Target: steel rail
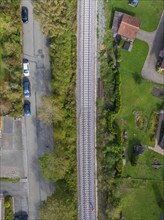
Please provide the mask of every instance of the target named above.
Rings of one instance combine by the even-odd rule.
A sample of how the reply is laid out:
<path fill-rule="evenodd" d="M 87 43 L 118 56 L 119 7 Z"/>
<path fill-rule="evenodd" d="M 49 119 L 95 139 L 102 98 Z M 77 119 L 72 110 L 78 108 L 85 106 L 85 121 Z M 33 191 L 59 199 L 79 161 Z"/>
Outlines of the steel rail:
<path fill-rule="evenodd" d="M 78 149 L 77 153 L 78 165 L 78 219 L 81 220 L 96 220 L 96 199 L 95 178 L 97 178 L 95 175 L 96 171 L 95 164 L 95 115 L 96 99 L 95 95 L 96 71 L 95 64 L 96 56 L 95 58 L 96 38 L 96 0 L 78 0 L 78 33 L 77 56 L 77 86 L 76 90 L 77 104 L 77 141 Z"/>

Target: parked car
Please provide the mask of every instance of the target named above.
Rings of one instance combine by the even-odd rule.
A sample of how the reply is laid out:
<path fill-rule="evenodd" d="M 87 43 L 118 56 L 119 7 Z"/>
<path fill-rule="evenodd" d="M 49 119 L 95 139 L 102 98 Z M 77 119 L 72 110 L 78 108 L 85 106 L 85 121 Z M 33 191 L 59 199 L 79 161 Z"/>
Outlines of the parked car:
<path fill-rule="evenodd" d="M 29 61 L 27 59 L 23 59 L 23 70 L 24 76 L 30 76 L 30 72 Z"/>
<path fill-rule="evenodd" d="M 27 98 L 31 96 L 30 91 L 30 82 L 29 81 L 25 81 L 24 83 L 23 81 L 23 89 L 24 97 Z"/>
<path fill-rule="evenodd" d="M 28 21 L 28 8 L 24 6 L 22 8 L 22 19 L 23 23 L 27 23 Z"/>
<path fill-rule="evenodd" d="M 31 103 L 24 103 L 24 116 L 30 116 L 31 115 L 30 104 Z"/>
<path fill-rule="evenodd" d="M 28 220 L 28 216 L 26 215 L 21 215 L 20 216 L 16 216 L 15 215 L 14 220 Z"/>

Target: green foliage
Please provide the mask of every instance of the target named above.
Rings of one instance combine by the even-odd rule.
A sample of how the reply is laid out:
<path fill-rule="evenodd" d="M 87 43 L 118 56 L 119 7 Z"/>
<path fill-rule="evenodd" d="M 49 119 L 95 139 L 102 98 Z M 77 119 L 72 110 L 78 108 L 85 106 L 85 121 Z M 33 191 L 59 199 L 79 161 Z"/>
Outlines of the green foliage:
<path fill-rule="evenodd" d="M 42 220 L 48 220 L 46 219 L 53 220 L 64 220 L 68 219 L 73 220 L 75 219 L 75 214 L 73 210 L 72 204 L 67 201 L 63 201 L 62 199 L 54 197 L 56 196 L 54 195 L 50 197 L 48 197 L 48 198 L 45 203 L 44 201 L 41 206 L 40 213 Z"/>
<path fill-rule="evenodd" d="M 12 197 L 10 196 L 6 196 L 5 199 L 4 203 L 5 205 L 5 220 L 13 220 L 14 216 L 13 209 L 13 204 Z"/>
<path fill-rule="evenodd" d="M 41 22 L 43 31 L 46 36 L 49 37 L 50 58 L 52 78 L 51 83 L 53 104 L 48 102 L 49 107 L 48 112 L 43 104 L 40 110 L 43 114 L 39 113 L 41 119 L 50 122 L 51 120 L 54 130 L 54 144 L 55 148 L 53 154 L 46 154 L 39 160 L 41 167 L 43 176 L 50 181 L 56 181 L 56 192 L 54 196 L 48 198 L 41 207 L 41 213 L 42 219 L 77 219 L 77 181 L 76 158 L 76 104 L 75 93 L 76 71 L 76 8 L 77 10 L 76 0 L 58 0 L 54 1 L 50 0 L 46 1 L 41 0 L 34 3 L 34 12 L 36 16 Z"/>
<path fill-rule="evenodd" d="M 21 77 L 22 73 L 21 68 L 21 44 L 20 39 L 21 27 L 22 27 L 21 23 L 20 2 L 19 0 L 14 1 L 5 1 L 1 1 L 0 10 L 1 8 L 0 21 L 1 25 L 0 26 L 0 85 L 1 107 L 1 114 L 5 115 L 8 114 L 15 117 L 22 115 L 22 94 Z"/>
<path fill-rule="evenodd" d="M 38 115 L 39 119 L 44 121 L 45 123 L 50 124 L 56 123 L 62 120 L 61 109 L 61 104 L 58 102 L 57 101 L 52 95 L 47 95 L 42 97 L 42 105 L 39 110 Z"/>
<path fill-rule="evenodd" d="M 67 11 L 68 7 L 65 0 L 54 0 L 56 1 L 48 0 L 46 1 L 46 5 L 44 0 L 40 0 L 35 3 L 34 4 L 34 12 L 36 16 L 42 24 L 42 30 L 45 35 L 51 37 L 57 37 L 63 35 L 64 33 L 67 29 L 67 14 L 66 9 Z"/>
<path fill-rule="evenodd" d="M 12 178 L 0 177 L 0 183 L 2 181 L 7 182 L 11 182 L 15 183 L 20 181 L 20 179 L 18 178 Z"/>
<path fill-rule="evenodd" d="M 42 156 L 39 160 L 39 164 L 40 164 L 42 170 L 42 174 L 44 178 L 50 181 L 56 181 L 60 179 L 63 179 L 65 175 L 69 168 L 69 161 L 70 160 L 66 159 L 65 152 L 62 152 L 59 148 L 57 152 L 57 150 L 55 150 L 52 155 L 52 153 L 47 153 Z"/>
<path fill-rule="evenodd" d="M 118 70 L 114 66 L 114 60 L 116 59 L 113 48 L 114 44 L 112 36 L 110 31 L 108 30 L 105 37 L 104 42 L 104 49 L 101 53 L 100 59 L 101 63 L 101 79 L 103 83 L 104 91 L 104 98 L 102 104 L 97 106 L 97 136 L 98 158 L 98 176 L 99 194 L 99 198 L 103 198 L 104 204 L 102 204 L 102 201 L 99 201 L 101 208 L 103 205 L 103 213 L 106 219 L 114 219 L 114 217 L 119 216 L 119 212 L 120 210 L 119 206 L 120 202 L 119 190 L 119 186 L 114 179 L 120 176 L 122 172 L 122 133 L 120 129 L 115 120 L 116 115 L 119 113 L 121 105 L 120 94 L 120 87 L 121 83 L 120 74 Z M 117 54 L 117 58 L 120 62 L 121 59 L 120 54 Z M 102 207 L 100 213 L 100 215 L 102 211 Z"/>
<path fill-rule="evenodd" d="M 10 208 L 10 202 L 9 201 L 5 201 L 4 205 L 6 209 Z"/>
<path fill-rule="evenodd" d="M 149 121 L 149 129 L 152 141 L 154 138 L 155 140 L 155 135 L 157 131 L 158 120 L 159 118 L 159 113 L 154 111 L 151 113 L 151 115 Z"/>

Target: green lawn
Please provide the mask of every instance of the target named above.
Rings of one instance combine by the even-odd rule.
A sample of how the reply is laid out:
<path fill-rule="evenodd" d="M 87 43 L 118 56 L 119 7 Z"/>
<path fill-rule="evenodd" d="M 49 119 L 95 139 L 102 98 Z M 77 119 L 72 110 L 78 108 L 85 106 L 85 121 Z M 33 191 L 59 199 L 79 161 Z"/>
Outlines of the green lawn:
<path fill-rule="evenodd" d="M 123 129 L 128 131 L 128 138 L 130 143 L 136 142 L 140 142 L 141 144 L 153 146 L 154 142 L 151 141 L 148 126 L 149 119 L 152 111 L 157 109 L 157 105 L 161 105 L 161 100 L 151 95 L 152 90 L 156 85 L 145 80 L 141 76 L 141 71 L 148 52 L 148 46 L 146 43 L 139 40 L 136 40 L 133 47 L 131 52 L 127 52 L 126 50 L 120 49 L 122 58 L 120 70 L 121 74 L 121 109 L 120 113 L 118 117 L 118 121 L 120 125 Z M 140 111 L 143 115 L 147 124 L 144 129 L 140 129 L 136 126 L 135 119 L 134 111 Z M 122 122 L 123 119 L 123 124 Z"/>
<path fill-rule="evenodd" d="M 164 168 L 164 159 L 162 155 L 158 154 L 155 152 L 148 149 L 147 148 L 144 153 L 139 156 L 136 166 L 132 166 L 130 162 L 127 157 L 127 163 L 124 169 L 123 168 L 123 172 L 122 176 L 125 177 L 129 177 L 142 179 L 155 180 L 163 180 Z M 153 162 L 154 164 L 154 159 L 157 159 L 162 165 L 163 166 L 159 169 L 156 169 L 152 167 Z"/>
<path fill-rule="evenodd" d="M 152 0 L 139 0 L 139 3 L 137 7 L 135 8 L 128 5 L 128 0 L 109 0 L 108 3 L 109 10 L 111 10 L 111 7 L 116 10 L 125 12 L 130 15 L 135 16 L 141 20 L 141 29 L 143 29 L 150 32 L 155 30 L 156 29 L 159 22 L 160 17 L 163 9 L 164 8 L 162 0 L 156 0 L 158 1 Z"/>
<path fill-rule="evenodd" d="M 151 183 L 140 181 L 141 182 L 126 181 L 122 186 L 122 201 L 121 205 L 123 213 L 123 216 L 128 220 L 158 220 L 160 219 L 160 215 L 164 210 L 164 183 L 160 182 L 151 182 Z"/>
<path fill-rule="evenodd" d="M 122 130 L 126 130 L 128 133 L 128 137 L 127 162 L 125 168 L 124 166 L 122 177 L 131 177 L 131 180 L 123 179 L 122 188 L 127 188 L 122 191 L 121 211 L 123 211 L 123 215 L 126 219 L 141 220 L 158 220 L 162 210 L 159 206 L 159 202 L 164 203 L 164 198 L 161 197 L 164 195 L 164 182 L 155 182 L 163 180 L 164 166 L 164 161 L 162 156 L 148 149 L 141 155 L 139 155 L 136 166 L 132 166 L 130 162 L 130 153 L 135 145 L 136 143 L 144 145 L 153 146 L 155 142 L 150 139 L 149 124 L 149 119 L 152 111 L 157 110 L 162 103 L 161 100 L 151 95 L 152 88 L 160 85 L 156 85 L 143 79 L 141 75 L 141 71 L 148 52 L 148 45 L 140 40 L 136 40 L 131 52 L 127 52 L 126 50 L 120 49 L 122 59 L 120 68 L 121 78 L 121 109 L 119 115 L 117 116 L 117 120 Z M 136 125 L 134 111 L 141 112 L 147 123 L 143 129 L 138 128 Z M 159 169 L 154 169 L 152 166 L 153 160 L 156 158 L 163 166 Z M 132 184 L 133 179 L 140 179 L 138 185 Z M 143 184 L 144 180 L 141 179 L 146 179 L 151 181 L 147 181 Z M 125 187 L 127 181 L 132 182 L 129 184 Z M 150 180 L 155 180 L 154 182 Z"/>

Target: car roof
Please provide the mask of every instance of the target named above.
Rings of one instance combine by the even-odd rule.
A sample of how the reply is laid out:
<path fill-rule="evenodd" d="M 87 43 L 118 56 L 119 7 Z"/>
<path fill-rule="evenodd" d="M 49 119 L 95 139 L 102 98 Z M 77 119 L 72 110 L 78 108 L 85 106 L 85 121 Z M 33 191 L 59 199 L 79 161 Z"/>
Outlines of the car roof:
<path fill-rule="evenodd" d="M 24 68 L 28 69 L 28 67 L 29 63 L 23 63 Z"/>
<path fill-rule="evenodd" d="M 22 10 L 27 10 L 29 9 L 25 6 L 22 6 Z"/>
<path fill-rule="evenodd" d="M 24 85 L 28 85 L 31 84 L 27 81 L 23 82 Z"/>

